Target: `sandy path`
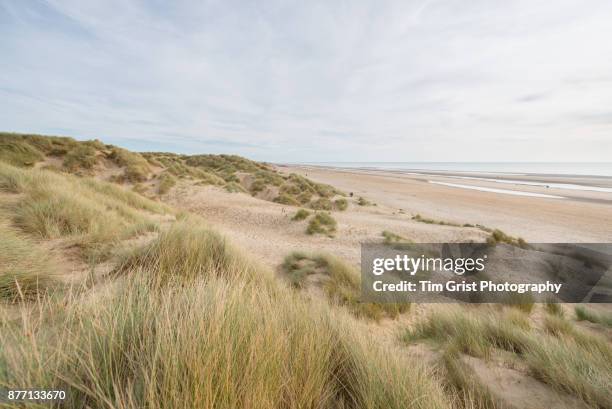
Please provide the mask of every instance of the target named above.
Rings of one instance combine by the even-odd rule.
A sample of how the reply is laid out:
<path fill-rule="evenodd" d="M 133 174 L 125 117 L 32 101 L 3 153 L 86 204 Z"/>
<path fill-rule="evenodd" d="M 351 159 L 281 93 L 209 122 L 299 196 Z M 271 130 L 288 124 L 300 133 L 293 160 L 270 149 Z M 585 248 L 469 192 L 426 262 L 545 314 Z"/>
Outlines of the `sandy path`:
<path fill-rule="evenodd" d="M 408 214 L 399 214 L 396 209 L 382 205 L 362 207 L 355 204 L 356 198 L 350 199 L 349 210 L 342 212 L 333 212 L 333 217 L 338 221 L 338 230 L 333 239 L 322 235 L 309 235 L 305 233 L 307 221 L 298 222 L 290 220 L 297 208 L 261 200 L 242 193 L 228 193 L 216 187 L 187 185 L 177 187 L 168 198 L 172 205 L 198 214 L 204 217 L 209 224 L 230 238 L 232 242 L 249 252 L 253 256 L 271 267 L 276 268 L 290 251 L 323 251 L 337 255 L 355 265 L 359 265 L 360 253 L 360 242 L 382 241 L 381 234 L 383 230 L 388 230 L 416 241 L 425 242 L 477 240 L 481 241 L 485 240 L 486 234 L 475 228 L 461 228 L 445 226 L 430 225 L 413 221 Z"/>

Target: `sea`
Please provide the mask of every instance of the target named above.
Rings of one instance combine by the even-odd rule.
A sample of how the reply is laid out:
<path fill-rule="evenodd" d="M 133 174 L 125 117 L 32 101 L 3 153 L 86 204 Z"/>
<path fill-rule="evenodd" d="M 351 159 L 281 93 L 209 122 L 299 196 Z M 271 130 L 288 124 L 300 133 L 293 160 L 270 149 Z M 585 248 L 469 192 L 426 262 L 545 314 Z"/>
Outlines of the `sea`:
<path fill-rule="evenodd" d="M 551 189 L 590 191 L 604 193 L 612 193 L 612 162 L 317 162 L 303 163 L 303 165 L 322 166 L 344 169 L 364 169 L 397 171 L 425 175 L 429 174 L 433 176 L 440 172 L 447 172 L 451 174 L 445 177 L 455 179 L 459 182 L 470 180 L 472 184 L 442 182 L 429 179 L 430 183 L 465 189 L 476 190 L 506 194 L 561 199 L 566 197 L 552 194 L 529 192 L 521 189 L 529 186 Z M 557 183 L 546 180 L 545 176 L 566 177 L 573 177 L 580 181 L 576 183 Z M 500 188 L 473 186 L 478 182 L 494 182 L 499 184 Z M 542 176 L 542 181 L 531 178 L 521 178 L 521 176 Z"/>
<path fill-rule="evenodd" d="M 495 174 L 536 175 L 598 176 L 607 177 L 612 177 L 612 162 L 311 162 L 302 164 L 308 165 L 344 168 L 361 168 L 385 170 L 399 170 L 408 172 L 412 171 L 425 173 L 432 172 L 487 173 Z"/>

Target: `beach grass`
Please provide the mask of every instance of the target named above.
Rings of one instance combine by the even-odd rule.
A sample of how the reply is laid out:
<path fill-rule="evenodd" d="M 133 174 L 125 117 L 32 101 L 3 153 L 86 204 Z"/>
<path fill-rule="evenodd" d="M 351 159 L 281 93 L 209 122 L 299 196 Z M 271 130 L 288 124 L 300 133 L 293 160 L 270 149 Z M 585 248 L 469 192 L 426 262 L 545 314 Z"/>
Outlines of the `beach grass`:
<path fill-rule="evenodd" d="M 310 216 L 310 212 L 308 210 L 304 209 L 299 209 L 294 215 L 291 220 L 295 221 L 299 221 L 304 220 Z"/>
<path fill-rule="evenodd" d="M 606 391 L 612 380 L 612 362 L 609 358 L 612 350 L 608 342 L 596 335 L 588 334 L 575 330 L 571 324 L 559 317 L 548 316 L 544 331 L 534 329 L 524 315 L 511 309 L 470 316 L 464 315 L 455 310 L 437 311 L 404 333 L 403 340 L 410 343 L 420 339 L 431 339 L 453 348 L 458 352 L 485 359 L 490 356 L 494 348 L 516 353 L 528 366 L 533 376 L 557 389 L 565 391 L 582 399 L 588 404 L 600 407 L 610 407 L 612 399 Z"/>
<path fill-rule="evenodd" d="M 34 384 L 43 389 L 67 390 L 65 407 L 164 408 L 291 408 L 314 407 L 385 408 L 450 408 L 451 404 L 440 384 L 421 364 L 407 356 L 392 354 L 358 329 L 344 313 L 293 295 L 267 279 L 268 273 L 253 269 L 251 262 L 235 263 L 243 257 L 214 232 L 203 230 L 192 221 L 178 226 L 143 252 L 137 251 L 121 276 L 115 277 L 121 284 L 92 298 L 90 294 L 69 294 L 56 302 L 39 302 L 32 314 L 25 314 L 0 332 L 0 386 L 13 389 Z M 160 287 L 157 279 L 162 276 L 173 278 Z M 207 255 L 198 256 L 194 249 L 203 250 Z M 258 280 L 244 280 L 250 274 Z"/>
<path fill-rule="evenodd" d="M 305 289 L 310 285 L 315 285 L 321 287 L 328 298 L 332 303 L 347 307 L 356 317 L 363 317 L 377 321 L 383 318 L 395 318 L 410 309 L 410 303 L 369 303 L 360 301 L 361 287 L 359 274 L 354 268 L 338 258 L 328 254 L 319 253 L 313 254 L 301 252 L 293 252 L 286 256 L 281 267 L 291 285 L 299 289 Z"/>
<path fill-rule="evenodd" d="M 59 270 L 57 263 L 49 254 L 41 249 L 32 241 L 14 229 L 9 227 L 4 224 L 0 224 L 0 302 L 14 303 L 20 301 L 30 301 L 35 300 L 45 295 L 58 285 L 54 277 Z"/>
<path fill-rule="evenodd" d="M 608 327 L 612 327 L 612 314 L 597 313 L 582 306 L 576 306 L 574 310 L 575 311 L 576 319 L 580 321 L 587 321 L 598 324 Z"/>
<path fill-rule="evenodd" d="M 20 169 L 0 163 L 0 190 L 7 192 L 21 193 L 17 200 L 4 206 L 4 210 L 11 223 L 21 231 L 37 239 L 48 239 L 69 238 L 73 244 L 84 249 L 84 255 L 101 257 L 109 255 L 109 251 L 117 242 L 158 228 L 154 215 L 163 215 L 169 211 L 166 206 L 151 201 L 134 192 L 122 189 L 115 185 L 104 182 L 41 170 Z"/>
<path fill-rule="evenodd" d="M 317 234 L 323 234 L 332 237 L 336 231 L 337 227 L 337 223 L 330 213 L 324 212 L 317 212 L 310 220 L 307 228 L 306 233 L 310 235 Z"/>

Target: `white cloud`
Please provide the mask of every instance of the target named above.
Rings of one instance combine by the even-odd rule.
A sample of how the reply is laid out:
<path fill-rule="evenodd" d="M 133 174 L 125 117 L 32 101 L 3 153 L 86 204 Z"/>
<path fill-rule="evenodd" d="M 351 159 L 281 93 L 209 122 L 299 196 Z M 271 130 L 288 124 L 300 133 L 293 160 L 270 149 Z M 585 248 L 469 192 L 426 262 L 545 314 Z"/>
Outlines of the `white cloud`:
<path fill-rule="evenodd" d="M 607 160 L 612 149 L 612 46 L 612 3 L 605 1 L 565 1 L 542 3 L 530 1 L 484 1 L 342 2 L 118 1 L 84 1 L 12 2 L 0 0 L 0 121 L 7 130 L 70 134 L 83 137 L 98 137 L 139 149 L 158 149 L 188 152 L 233 152 L 272 161 L 381 160 L 471 160 Z"/>

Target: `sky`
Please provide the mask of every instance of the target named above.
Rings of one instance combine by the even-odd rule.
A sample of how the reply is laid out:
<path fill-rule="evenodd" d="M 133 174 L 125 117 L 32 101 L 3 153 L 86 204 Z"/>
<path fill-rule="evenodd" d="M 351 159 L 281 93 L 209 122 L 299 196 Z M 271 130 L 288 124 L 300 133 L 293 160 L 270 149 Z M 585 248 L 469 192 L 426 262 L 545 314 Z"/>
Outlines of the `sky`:
<path fill-rule="evenodd" d="M 141 151 L 170 151 L 182 153 L 235 153 L 254 159 L 275 162 L 382 161 L 608 161 L 612 158 L 612 2 L 608 0 L 513 1 L 509 0 L 302 1 L 76 0 L 0 0 L 0 130 L 72 136 L 81 139 L 95 139 Z"/>

